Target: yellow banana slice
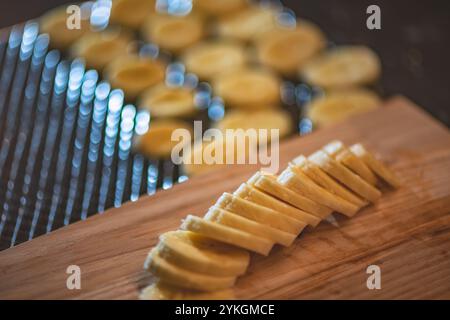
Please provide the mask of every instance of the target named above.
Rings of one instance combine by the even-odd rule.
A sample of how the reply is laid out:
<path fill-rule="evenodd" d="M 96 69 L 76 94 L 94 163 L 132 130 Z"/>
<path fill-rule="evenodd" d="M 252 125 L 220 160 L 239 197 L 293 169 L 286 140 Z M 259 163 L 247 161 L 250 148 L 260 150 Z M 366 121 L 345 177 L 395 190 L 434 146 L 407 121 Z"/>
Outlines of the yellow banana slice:
<path fill-rule="evenodd" d="M 184 87 L 170 87 L 162 83 L 161 83 L 145 91 L 141 96 L 138 103 L 139 108 L 148 110 L 153 118 L 159 118 L 187 117 L 195 114 L 198 110 L 195 105 L 194 98 L 194 92 L 192 89 Z"/>
<path fill-rule="evenodd" d="M 333 141 L 327 145 L 322 149 L 326 152 L 337 161 L 341 163 L 372 185 L 375 186 L 377 182 L 377 178 L 367 165 L 360 159 L 356 156 L 348 149 L 345 146 L 341 141 Z"/>
<path fill-rule="evenodd" d="M 310 162 L 302 155 L 293 160 L 291 164 L 295 172 L 300 171 L 307 175 L 313 181 L 320 186 L 334 194 L 354 204 L 360 208 L 365 206 L 369 203 L 362 199 L 347 189 L 337 182 L 321 169 L 316 165 Z"/>
<path fill-rule="evenodd" d="M 254 221 L 271 226 L 275 228 L 292 234 L 297 235 L 305 228 L 306 224 L 303 222 L 282 214 L 274 210 L 248 201 L 228 193 L 224 193 L 217 201 L 215 205 L 218 207 L 239 215 Z"/>
<path fill-rule="evenodd" d="M 157 246 L 159 250 L 160 256 L 169 262 L 195 272 L 217 276 L 235 276 L 242 275 L 246 270 L 249 264 L 250 258 L 248 251 L 222 243 L 189 231 L 183 231 L 180 230 L 163 233 L 160 237 L 160 241 Z"/>
<path fill-rule="evenodd" d="M 280 79 L 274 74 L 263 69 L 251 68 L 246 68 L 221 74 L 213 80 L 213 87 L 217 94 L 224 99 L 226 106 L 248 110 L 260 109 L 262 106 L 275 105 L 279 105 L 280 101 Z"/>
<path fill-rule="evenodd" d="M 401 183 L 394 173 L 381 162 L 375 158 L 375 156 L 365 149 L 363 145 L 359 144 L 356 144 L 350 147 L 351 152 L 364 161 L 366 165 L 370 167 L 375 173 L 393 187 L 398 188 L 401 186 Z"/>
<path fill-rule="evenodd" d="M 232 194 L 241 198 L 274 210 L 281 213 L 303 222 L 314 227 L 318 225 L 321 220 L 315 216 L 277 199 L 262 191 L 261 191 L 246 183 L 244 183 Z"/>
<path fill-rule="evenodd" d="M 145 90 L 163 81 L 165 76 L 165 65 L 160 61 L 147 58 L 141 58 L 131 55 L 126 57 L 120 58 L 115 60 L 105 68 L 105 73 L 107 78 L 113 87 L 122 89 L 124 92 L 127 99 L 133 100 Z"/>
<path fill-rule="evenodd" d="M 228 289 L 216 291 L 209 292 L 188 290 L 160 282 L 157 282 L 143 289 L 140 294 L 139 297 L 140 300 L 233 300 L 235 297 L 232 289 Z"/>
<path fill-rule="evenodd" d="M 215 222 L 208 221 L 199 217 L 188 215 L 183 222 L 180 228 L 186 230 L 201 234 L 206 237 L 245 249 L 267 256 L 273 246 L 273 242 L 261 237 L 251 234 L 247 232 L 228 227 Z"/>
<path fill-rule="evenodd" d="M 134 29 L 138 29 L 150 15 L 150 14 L 155 12 L 156 0 L 113 0 L 112 3 L 110 19 L 112 23 L 128 27 Z"/>
<path fill-rule="evenodd" d="M 376 202 L 381 196 L 381 192 L 377 189 L 368 183 L 360 177 L 352 172 L 344 166 L 339 163 L 333 159 L 326 153 L 320 150 L 309 156 L 308 160 L 315 164 L 330 175 L 357 194 L 368 200 L 372 202 Z"/>
<path fill-rule="evenodd" d="M 281 73 L 286 76 L 291 76 L 296 74 L 305 64 L 309 60 L 325 47 L 326 43 L 326 38 L 317 26 L 309 22 L 303 21 L 298 21 L 296 28 L 287 28 L 279 27 L 261 35 L 258 39 L 256 43 L 258 58 L 261 63 Z"/>
<path fill-rule="evenodd" d="M 299 193 L 338 212 L 342 213 L 348 216 L 352 216 L 360 209 L 356 205 L 347 201 L 323 188 L 318 185 L 302 172 L 294 169 L 290 166 L 281 173 L 277 180 L 282 184 L 294 191 Z"/>
<path fill-rule="evenodd" d="M 309 116 L 314 124 L 319 127 L 325 127 L 341 121 L 354 115 L 371 111 L 377 109 L 381 104 L 381 99 L 374 93 L 368 90 L 362 89 L 354 89 L 327 93 L 325 96 L 313 99 L 306 107 Z"/>
<path fill-rule="evenodd" d="M 293 191 L 278 182 L 276 176 L 261 172 L 258 172 L 247 181 L 248 184 L 289 204 L 301 210 L 303 210 L 321 219 L 325 219 L 332 213 L 331 209 L 323 205 Z"/>
<path fill-rule="evenodd" d="M 162 14 L 156 14 L 151 16 L 143 26 L 142 32 L 146 40 L 157 44 L 159 47 L 172 53 L 178 53 L 200 41 L 204 36 L 204 28 L 202 19 L 198 15 L 192 14 L 185 16 L 177 16 Z"/>
<path fill-rule="evenodd" d="M 193 3 L 194 8 L 208 15 L 213 16 L 218 16 L 227 15 L 238 11 L 248 6 L 248 0 L 228 0 L 224 1 L 200 0 L 194 0 Z"/>
<path fill-rule="evenodd" d="M 226 71 L 235 70 L 244 67 L 247 61 L 247 55 L 243 46 L 237 43 L 226 41 L 209 41 L 200 43 L 186 50 L 183 55 L 182 58 L 187 70 L 197 75 L 200 79 L 210 81 L 215 77 Z"/>
<path fill-rule="evenodd" d="M 157 248 L 153 248 L 150 252 L 144 265 L 145 269 L 149 270 L 152 274 L 166 283 L 186 289 L 210 291 L 220 290 L 229 288 L 233 286 L 236 280 L 236 276 L 213 276 L 187 270 L 171 263 L 162 258 Z"/>
<path fill-rule="evenodd" d="M 376 53 L 368 47 L 360 46 L 341 46 L 327 52 L 306 64 L 302 70 L 302 76 L 308 83 L 328 89 L 354 87 L 354 86 L 371 84 L 379 78 L 381 71 L 381 63 Z"/>
<path fill-rule="evenodd" d="M 86 62 L 86 67 L 101 70 L 108 64 L 122 56 L 126 56 L 129 44 L 132 40 L 132 36 L 124 31 L 111 29 L 100 32 L 90 33 L 83 36 L 75 43 L 71 49 L 71 55 L 74 57 L 82 57 Z"/>
<path fill-rule="evenodd" d="M 280 109 L 277 108 L 272 110 L 260 110 L 251 112 L 239 111 L 234 111 L 230 112 L 215 125 L 216 127 L 224 132 L 228 129 L 242 129 L 244 130 L 253 129 L 259 130 L 263 129 L 267 130 L 268 136 L 268 143 L 271 139 L 271 135 L 270 137 L 271 130 L 278 130 L 279 138 L 283 138 L 292 132 L 292 122 L 290 114 Z"/>
<path fill-rule="evenodd" d="M 135 137 L 135 148 L 149 157 L 165 158 L 170 157 L 172 150 L 180 141 L 174 141 L 171 137 L 173 132 L 178 129 L 183 129 L 192 132 L 192 127 L 186 122 L 178 120 L 152 120 L 148 131 L 144 135 Z"/>
<path fill-rule="evenodd" d="M 204 218 L 207 220 L 211 221 L 237 229 L 256 235 L 287 247 L 292 244 L 296 237 L 294 234 L 282 231 L 266 224 L 260 223 L 255 221 L 222 209 L 218 207 L 214 206 L 209 209 Z"/>

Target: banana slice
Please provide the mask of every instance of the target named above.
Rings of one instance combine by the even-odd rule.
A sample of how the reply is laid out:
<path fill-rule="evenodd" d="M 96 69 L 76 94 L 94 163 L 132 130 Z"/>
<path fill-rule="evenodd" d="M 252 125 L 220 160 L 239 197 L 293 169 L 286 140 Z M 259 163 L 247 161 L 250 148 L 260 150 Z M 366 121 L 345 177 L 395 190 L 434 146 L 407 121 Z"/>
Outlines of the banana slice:
<path fill-rule="evenodd" d="M 178 53 L 200 41 L 204 36 L 204 27 L 202 19 L 198 15 L 190 14 L 187 16 L 177 16 L 161 14 L 156 14 L 151 16 L 143 26 L 142 32 L 145 38 L 145 39 L 158 45 L 159 47 L 172 53 Z"/>
<path fill-rule="evenodd" d="M 376 174 L 392 186 L 398 189 L 401 185 L 401 183 L 394 173 L 381 162 L 375 158 L 375 156 L 365 149 L 363 145 L 359 144 L 356 144 L 352 146 L 351 145 L 350 149 L 352 153 L 365 162 L 366 165 L 370 167 Z"/>
<path fill-rule="evenodd" d="M 127 55 L 127 51 L 129 44 L 132 40 L 132 36 L 126 32 L 115 29 L 110 29 L 101 32 L 89 33 L 83 36 L 75 43 L 71 49 L 71 55 L 74 57 L 82 57 L 86 62 L 86 66 L 89 68 L 93 68 L 101 71 L 106 65 L 119 58 Z"/>
<path fill-rule="evenodd" d="M 217 95 L 223 98 L 227 106 L 248 110 L 260 109 L 261 106 L 276 105 L 280 104 L 280 87 L 281 83 L 279 78 L 274 74 L 266 70 L 254 68 L 246 68 L 221 74 L 212 83 Z"/>
<path fill-rule="evenodd" d="M 265 224 L 259 223 L 255 221 L 222 209 L 218 207 L 214 206 L 209 209 L 204 218 L 208 220 L 256 235 L 287 247 L 292 244 L 296 237 L 294 234 L 282 231 Z"/>
<path fill-rule="evenodd" d="M 235 284 L 236 278 L 235 276 L 213 276 L 187 270 L 171 263 L 162 258 L 157 248 L 153 248 L 150 252 L 145 263 L 144 267 L 149 270 L 152 274 L 166 283 L 183 288 L 187 289 L 208 291 L 212 291 L 226 289 L 231 287 Z"/>
<path fill-rule="evenodd" d="M 255 188 L 248 184 L 244 183 L 232 194 L 241 198 L 274 210 L 290 217 L 296 219 L 314 227 L 318 225 L 321 220 L 315 216 L 297 208 L 275 198 Z"/>
<path fill-rule="evenodd" d="M 360 159 L 356 156 L 348 149 L 345 146 L 341 141 L 333 141 L 325 146 L 323 149 L 326 152 L 333 158 L 337 161 L 341 163 L 372 185 L 375 186 L 377 182 L 377 178 L 367 165 Z"/>
<path fill-rule="evenodd" d="M 230 15 L 225 16 L 220 19 L 217 24 L 217 31 L 221 37 L 236 39 L 243 41 L 249 41 L 266 32 L 269 31 L 277 26 L 277 16 L 279 12 L 277 8 L 266 8 L 259 6 L 253 6 L 249 8 Z"/>
<path fill-rule="evenodd" d="M 360 177 L 352 172 L 344 166 L 339 163 L 322 151 L 318 151 L 308 157 L 308 160 L 317 165 L 323 170 L 347 187 L 357 194 L 368 200 L 372 202 L 376 202 L 381 196 L 381 192 L 377 189 L 368 183 Z"/>
<path fill-rule="evenodd" d="M 145 91 L 139 100 L 138 105 L 141 109 L 147 109 L 153 118 L 189 117 L 195 114 L 198 110 L 195 105 L 194 98 L 194 92 L 192 89 L 184 87 L 169 87 L 162 83 Z"/>
<path fill-rule="evenodd" d="M 248 251 L 218 242 L 189 231 L 183 231 L 179 230 L 165 233 L 160 236 L 160 241 L 157 247 L 159 250 L 160 256 L 169 262 L 195 272 L 217 276 L 236 276 L 244 274 L 249 264 L 250 258 Z"/>
<path fill-rule="evenodd" d="M 317 26 L 309 22 L 303 21 L 298 21 L 296 28 L 287 28 L 279 27 L 261 35 L 256 42 L 258 58 L 261 63 L 281 73 L 286 76 L 291 76 L 296 74 L 305 64 L 309 60 L 325 47 L 326 43 L 326 38 Z"/>
<path fill-rule="evenodd" d="M 258 172 L 247 181 L 248 184 L 289 204 L 301 210 L 303 210 L 321 219 L 325 219 L 332 213 L 331 209 L 291 190 L 277 181 L 277 177 L 263 172 Z"/>
<path fill-rule="evenodd" d="M 127 99 L 133 100 L 145 90 L 163 81 L 165 76 L 165 65 L 160 61 L 147 58 L 140 58 L 133 55 L 117 59 L 107 66 L 105 73 L 107 78 L 113 87 L 122 89 L 124 92 Z"/>
<path fill-rule="evenodd" d="M 338 196 L 354 204 L 360 208 L 365 206 L 369 203 L 357 196 L 337 182 L 316 165 L 307 160 L 303 155 L 301 155 L 293 160 L 291 164 L 295 172 L 301 171 L 317 184 L 325 189 Z"/>
<path fill-rule="evenodd" d="M 200 79 L 210 81 L 225 71 L 235 70 L 244 67 L 247 61 L 247 56 L 246 51 L 242 45 L 228 41 L 210 41 L 200 43 L 186 50 L 183 55 L 182 59 L 188 71 L 197 75 Z"/>
<path fill-rule="evenodd" d="M 235 298 L 234 295 L 233 290 L 229 289 L 222 290 L 209 292 L 198 291 L 188 290 L 184 289 L 160 282 L 157 282 L 143 289 L 139 297 L 140 300 L 232 300 Z"/>
<path fill-rule="evenodd" d="M 268 136 L 267 142 L 270 142 L 271 138 L 270 134 L 272 129 L 278 130 L 279 138 L 287 137 L 292 131 L 292 123 L 290 114 L 278 108 L 271 110 L 260 110 L 251 112 L 239 111 L 234 111 L 227 114 L 215 125 L 216 127 L 224 132 L 228 129 L 241 129 L 245 130 L 252 129 L 260 130 L 263 129 L 267 130 Z"/>
<path fill-rule="evenodd" d="M 221 16 L 230 14 L 239 11 L 248 6 L 248 0 L 228 0 L 224 1 L 198 0 L 193 1 L 194 8 L 195 8 L 204 13 L 211 16 Z"/>
<path fill-rule="evenodd" d="M 281 173 L 277 180 L 282 184 L 294 191 L 299 193 L 338 212 L 342 213 L 348 216 L 352 216 L 360 209 L 356 205 L 347 201 L 323 188 L 318 185 L 302 172 L 294 169 L 291 165 Z"/>
<path fill-rule="evenodd" d="M 306 107 L 309 116 L 314 124 L 319 127 L 325 127 L 343 120 L 351 116 L 371 111 L 377 109 L 381 104 L 381 99 L 374 93 L 368 90 L 362 89 L 352 89 L 338 92 L 331 92 L 326 94 L 325 96 L 313 99 Z"/>
<path fill-rule="evenodd" d="M 113 0 L 111 9 L 110 22 L 115 24 L 122 25 L 134 29 L 138 29 L 150 15 L 150 14 L 155 12 L 156 0 Z"/>
<path fill-rule="evenodd" d="M 149 157 L 166 158 L 170 156 L 173 148 L 180 142 L 176 141 L 173 141 L 171 137 L 173 132 L 178 129 L 187 130 L 192 133 L 192 127 L 186 122 L 178 120 L 153 120 L 150 124 L 150 129 L 143 135 L 135 137 L 135 148 Z"/>
<path fill-rule="evenodd" d="M 273 246 L 273 242 L 261 237 L 251 234 L 247 232 L 228 227 L 215 222 L 208 221 L 199 217 L 188 215 L 184 220 L 180 228 L 186 230 L 201 234 L 206 237 L 245 249 L 267 256 Z"/>
<path fill-rule="evenodd" d="M 80 28 L 69 29 L 67 24 L 69 23 L 68 18 L 69 16 L 66 11 L 67 9 L 67 5 L 56 8 L 48 12 L 40 18 L 40 32 L 49 34 L 50 43 L 52 47 L 62 50 L 69 48 L 73 43 L 84 35 L 91 32 L 89 17 L 90 17 L 90 13 L 83 9 L 81 13 L 82 18 L 80 22 Z"/>
<path fill-rule="evenodd" d="M 248 201 L 228 193 L 224 193 L 217 201 L 215 205 L 218 207 L 252 220 L 292 234 L 297 235 L 305 228 L 306 224 L 303 222 L 282 214 L 269 208 Z"/>
<path fill-rule="evenodd" d="M 381 71 L 381 64 L 379 58 L 375 52 L 368 47 L 360 46 L 342 46 L 331 50 L 318 57 L 305 65 L 302 71 L 302 76 L 308 83 L 329 89 L 354 87 L 360 85 L 365 85 L 373 83 L 379 78 Z"/>

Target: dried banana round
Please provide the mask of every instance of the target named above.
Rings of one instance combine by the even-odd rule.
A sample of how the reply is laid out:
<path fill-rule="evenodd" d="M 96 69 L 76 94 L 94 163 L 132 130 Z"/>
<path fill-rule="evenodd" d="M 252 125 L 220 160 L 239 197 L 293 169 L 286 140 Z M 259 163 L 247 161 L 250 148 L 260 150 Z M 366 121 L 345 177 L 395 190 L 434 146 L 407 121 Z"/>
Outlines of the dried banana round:
<path fill-rule="evenodd" d="M 197 9 L 207 15 L 214 16 L 229 14 L 240 10 L 244 8 L 248 5 L 248 0 L 225 0 L 220 1 L 214 0 L 193 0 L 193 5 L 194 9 Z"/>
<path fill-rule="evenodd" d="M 381 72 L 381 64 L 377 54 L 368 47 L 360 46 L 342 46 L 329 51 L 307 63 L 301 71 L 303 77 L 308 83 L 329 89 L 340 88 L 344 88 L 361 85 L 371 84 L 377 80 Z"/>
<path fill-rule="evenodd" d="M 139 297 L 140 300 L 230 300 L 234 299 L 234 294 L 232 289 L 228 289 L 209 292 L 200 291 L 192 290 L 188 290 L 164 283 L 160 281 L 143 289 Z"/>
<path fill-rule="evenodd" d="M 113 0 L 112 5 L 110 19 L 111 22 L 120 25 L 128 27 L 128 28 L 137 29 L 141 26 L 151 13 L 154 13 L 155 11 L 156 0 Z"/>

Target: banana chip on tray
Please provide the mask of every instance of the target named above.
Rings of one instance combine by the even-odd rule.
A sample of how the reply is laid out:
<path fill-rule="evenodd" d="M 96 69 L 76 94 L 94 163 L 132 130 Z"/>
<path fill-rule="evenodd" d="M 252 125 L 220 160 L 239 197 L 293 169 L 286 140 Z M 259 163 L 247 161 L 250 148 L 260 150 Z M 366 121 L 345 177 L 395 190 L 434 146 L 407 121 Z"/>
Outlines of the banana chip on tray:
<path fill-rule="evenodd" d="M 157 0 L 113 0 L 112 3 L 110 19 L 111 23 L 124 26 L 136 30 L 140 28 L 140 27 L 149 16 L 151 14 L 155 12 L 155 6 Z"/>

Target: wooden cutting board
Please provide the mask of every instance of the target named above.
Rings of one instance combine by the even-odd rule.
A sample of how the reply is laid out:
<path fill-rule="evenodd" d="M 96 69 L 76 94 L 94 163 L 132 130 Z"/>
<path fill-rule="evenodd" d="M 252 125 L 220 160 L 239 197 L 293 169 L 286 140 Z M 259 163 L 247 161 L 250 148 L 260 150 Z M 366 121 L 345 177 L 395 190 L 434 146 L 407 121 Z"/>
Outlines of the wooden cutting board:
<path fill-rule="evenodd" d="M 289 160 L 301 153 L 309 154 L 332 139 L 341 139 L 348 144 L 361 141 L 378 154 L 402 177 L 404 187 L 396 191 L 388 190 L 377 204 L 363 210 L 351 219 L 334 213 L 335 221 L 324 221 L 317 228 L 305 230 L 290 248 L 275 247 L 269 257 L 254 256 L 247 274 L 239 279 L 235 288 L 236 297 L 249 299 L 352 298 L 450 298 L 450 135 L 448 130 L 404 98 L 394 98 L 377 111 L 357 117 L 331 128 L 321 130 L 302 138 L 297 137 L 283 143 L 281 147 L 281 166 L 285 166 Z M 255 167 L 234 167 L 194 178 L 167 191 L 158 192 L 155 196 L 142 198 L 138 201 L 79 222 L 0 253 L 0 299 L 29 298 L 136 299 L 139 292 L 150 280 L 148 273 L 143 270 L 142 265 L 148 251 L 156 243 L 159 234 L 178 227 L 182 218 L 188 214 L 202 215 L 223 192 L 233 190 L 254 172 Z M 77 264 L 81 269 L 81 290 L 67 290 L 66 285 L 66 267 Z M 366 268 L 373 263 L 381 268 L 381 290 L 368 290 Z"/>

